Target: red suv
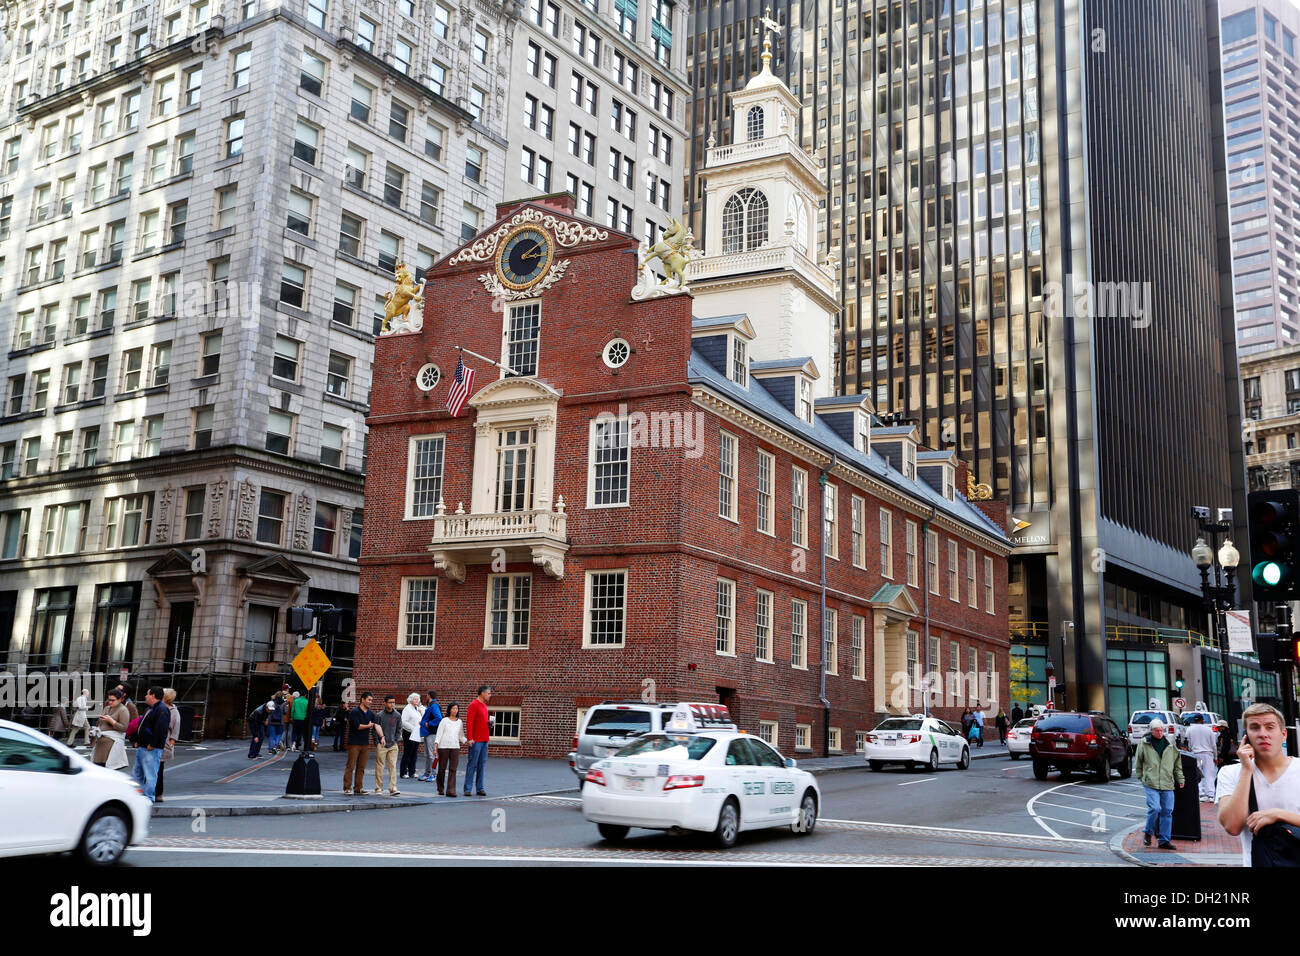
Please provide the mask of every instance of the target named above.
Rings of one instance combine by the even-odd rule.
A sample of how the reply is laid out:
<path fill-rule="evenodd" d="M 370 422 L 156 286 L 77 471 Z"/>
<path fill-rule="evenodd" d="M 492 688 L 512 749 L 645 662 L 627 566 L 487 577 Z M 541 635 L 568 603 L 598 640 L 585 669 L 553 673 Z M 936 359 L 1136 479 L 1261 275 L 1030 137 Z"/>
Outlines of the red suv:
<path fill-rule="evenodd" d="M 1092 772 L 1098 782 L 1109 782 L 1111 769 L 1118 769 L 1121 778 L 1129 778 L 1132 773 L 1132 755 L 1128 738 L 1108 715 L 1097 712 L 1050 712 L 1043 715 L 1033 726 L 1028 749 L 1037 780 L 1046 780 L 1050 768 L 1057 768 L 1064 779 L 1076 770 Z"/>

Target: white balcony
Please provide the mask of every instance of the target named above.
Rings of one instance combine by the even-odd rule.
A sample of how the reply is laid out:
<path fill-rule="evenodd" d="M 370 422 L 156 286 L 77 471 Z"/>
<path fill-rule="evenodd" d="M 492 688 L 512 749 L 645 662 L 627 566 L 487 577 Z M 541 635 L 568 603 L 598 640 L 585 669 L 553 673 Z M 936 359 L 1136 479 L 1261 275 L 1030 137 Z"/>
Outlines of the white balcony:
<path fill-rule="evenodd" d="M 795 271 L 807 277 L 822 289 L 828 295 L 834 295 L 834 282 L 827 269 L 818 265 L 790 242 L 749 251 L 741 251 L 704 256 L 691 262 L 688 269 L 689 281 L 695 282 L 716 277 L 727 277 L 741 274 L 785 270 Z"/>
<path fill-rule="evenodd" d="M 455 513 L 448 514 L 442 501 L 433 520 L 433 531 L 428 550 L 432 553 L 435 567 L 457 582 L 464 582 L 467 564 L 492 563 L 502 551 L 507 562 L 530 561 L 551 577 L 561 579 L 564 573 L 564 557 L 568 550 L 565 504 L 561 495 L 555 509 L 543 508 L 516 512 L 466 513 L 461 505 Z"/>
<path fill-rule="evenodd" d="M 812 177 L 820 179 L 820 171 L 816 163 L 796 140 L 788 134 L 783 133 L 761 139 L 708 148 L 706 155 L 706 168 L 712 169 L 721 164 L 728 163 L 735 163 L 780 156 L 790 156 L 800 163 Z"/>

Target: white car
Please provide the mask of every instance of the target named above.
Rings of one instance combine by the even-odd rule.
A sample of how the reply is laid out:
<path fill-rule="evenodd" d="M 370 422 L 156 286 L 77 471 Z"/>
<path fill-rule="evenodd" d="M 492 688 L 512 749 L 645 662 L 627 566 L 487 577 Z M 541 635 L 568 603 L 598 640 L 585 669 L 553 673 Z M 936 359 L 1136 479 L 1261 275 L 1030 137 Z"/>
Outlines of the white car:
<path fill-rule="evenodd" d="M 917 714 L 910 716 L 888 717 L 865 736 L 864 756 L 872 770 L 879 771 L 889 763 L 902 763 L 910 769 L 921 764 L 935 772 L 941 764 L 950 763 L 965 771 L 970 765 L 969 745 L 959 732 L 938 718 Z"/>
<path fill-rule="evenodd" d="M 0 719 L 0 857 L 76 851 L 82 860 L 95 866 L 117 863 L 129 845 L 147 839 L 152 805 L 129 776 L 96 765 L 59 742 L 31 728 Z"/>
<path fill-rule="evenodd" d="M 1019 721 L 1007 733 L 1007 748 L 1012 760 L 1016 760 L 1028 753 L 1030 739 L 1033 727 L 1039 718 L 1030 716 Z"/>
<path fill-rule="evenodd" d="M 597 825 L 602 838 L 613 843 L 625 839 L 631 827 L 660 830 L 709 832 L 723 848 L 733 846 L 740 831 L 787 826 L 797 833 L 808 834 L 814 830 L 821 798 L 815 779 L 762 740 L 737 730 L 723 706 L 679 704 L 672 726 L 664 732 L 644 735 L 612 756 L 596 762 L 587 773 L 582 793 L 583 816 Z M 691 716 L 683 719 L 683 706 L 691 708 Z M 700 707 L 711 709 L 702 721 Z"/>
<path fill-rule="evenodd" d="M 1127 727 L 1127 731 L 1130 744 L 1134 747 L 1141 743 L 1149 731 L 1149 724 L 1151 720 L 1159 718 L 1165 725 L 1167 734 L 1172 733 L 1175 743 L 1180 746 L 1185 743 L 1187 728 L 1178 718 L 1173 711 L 1145 709 L 1133 711 Z"/>

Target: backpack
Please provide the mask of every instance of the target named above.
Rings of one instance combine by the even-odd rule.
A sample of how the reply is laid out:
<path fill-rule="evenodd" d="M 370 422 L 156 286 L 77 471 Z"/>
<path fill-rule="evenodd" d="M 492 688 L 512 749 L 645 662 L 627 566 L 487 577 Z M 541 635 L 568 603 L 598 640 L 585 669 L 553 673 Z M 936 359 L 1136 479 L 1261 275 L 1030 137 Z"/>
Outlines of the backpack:
<path fill-rule="evenodd" d="M 143 715 L 138 715 L 129 722 L 125 736 L 126 741 L 132 744 L 138 744 L 138 733 L 139 727 L 143 719 Z"/>
<path fill-rule="evenodd" d="M 1280 822 L 1276 822 L 1260 828 L 1254 833 L 1251 848 L 1251 867 L 1300 867 L 1300 827 Z M 1252 773 L 1248 808 L 1250 813 L 1258 812 L 1258 807 Z"/>

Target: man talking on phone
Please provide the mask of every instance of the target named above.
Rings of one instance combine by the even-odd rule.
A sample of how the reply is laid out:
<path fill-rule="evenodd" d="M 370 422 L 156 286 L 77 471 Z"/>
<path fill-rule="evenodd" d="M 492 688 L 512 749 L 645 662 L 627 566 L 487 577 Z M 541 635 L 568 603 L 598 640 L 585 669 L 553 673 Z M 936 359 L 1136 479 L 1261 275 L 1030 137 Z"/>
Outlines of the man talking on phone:
<path fill-rule="evenodd" d="M 1216 801 L 1219 805 L 1218 821 L 1229 834 L 1242 836 L 1243 866 L 1252 866 L 1252 848 L 1254 837 L 1264 827 L 1277 823 L 1300 827 L 1300 759 L 1285 755 L 1286 726 L 1282 713 L 1269 704 L 1256 703 L 1242 713 L 1242 724 L 1246 731 L 1237 751 L 1238 763 L 1222 767 L 1218 773 Z"/>

